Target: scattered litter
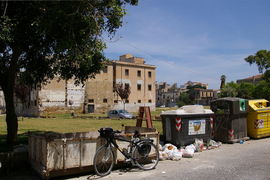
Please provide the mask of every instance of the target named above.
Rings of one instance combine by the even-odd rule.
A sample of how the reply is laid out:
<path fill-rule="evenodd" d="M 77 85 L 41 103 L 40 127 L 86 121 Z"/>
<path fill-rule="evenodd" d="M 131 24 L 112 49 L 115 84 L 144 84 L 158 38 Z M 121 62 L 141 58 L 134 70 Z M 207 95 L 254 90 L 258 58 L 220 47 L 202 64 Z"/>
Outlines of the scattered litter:
<path fill-rule="evenodd" d="M 162 145 L 159 144 L 158 149 L 160 151 L 162 151 L 163 147 L 162 149 Z"/>
<path fill-rule="evenodd" d="M 244 140 L 240 140 L 239 143 L 242 144 L 244 143 Z"/>
<path fill-rule="evenodd" d="M 177 148 L 177 147 L 171 144 L 165 144 L 162 149 L 163 150 L 159 151 L 160 160 L 168 160 L 166 159 L 174 160 L 176 161 L 181 159 L 182 158 L 182 154 Z"/>
<path fill-rule="evenodd" d="M 221 142 L 217 142 L 213 140 L 211 140 L 209 141 L 207 147 L 208 145 L 208 149 L 213 149 L 221 146 L 222 143 Z"/>
<path fill-rule="evenodd" d="M 192 158 L 194 155 L 194 151 L 195 153 L 196 147 L 192 144 L 187 146 L 186 146 L 183 152 L 183 157 L 188 158 Z"/>
<path fill-rule="evenodd" d="M 195 152 L 202 152 L 204 149 L 204 143 L 202 139 L 198 139 L 196 138 L 194 143 L 195 149 L 196 147 Z"/>
<path fill-rule="evenodd" d="M 164 174 L 167 172 L 163 171 L 161 172 Z"/>
<path fill-rule="evenodd" d="M 171 144 L 166 144 L 162 147 L 163 146 L 159 145 L 159 156 L 160 160 L 173 160 L 177 161 L 181 159 L 182 157 L 187 158 L 193 158 L 195 152 L 201 152 L 207 150 L 213 149 L 221 146 L 222 143 L 221 142 L 217 142 L 213 140 L 209 140 L 207 144 L 207 146 L 205 146 L 203 140 L 201 139 L 195 139 L 195 140 L 194 144 L 191 144 L 185 147 L 186 148 L 177 149 L 177 147 Z M 241 142 L 240 140 L 240 143 L 242 143 L 245 141 Z"/>

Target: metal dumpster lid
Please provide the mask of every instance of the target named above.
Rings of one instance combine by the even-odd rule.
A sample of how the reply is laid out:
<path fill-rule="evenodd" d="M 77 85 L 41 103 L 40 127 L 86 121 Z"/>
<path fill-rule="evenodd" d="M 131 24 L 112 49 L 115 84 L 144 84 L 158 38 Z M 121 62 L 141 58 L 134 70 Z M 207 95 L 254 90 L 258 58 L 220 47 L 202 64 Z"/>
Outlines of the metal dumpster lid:
<path fill-rule="evenodd" d="M 265 111 L 263 112 L 268 111 L 269 113 L 270 107 L 270 106 L 268 106 L 269 101 L 265 99 L 252 99 L 254 100 L 249 100 L 248 102 L 250 109 L 251 111 L 251 109 L 255 111 Z"/>
<path fill-rule="evenodd" d="M 161 115 L 180 115 L 197 114 L 213 114 L 213 111 L 209 109 L 203 109 L 205 108 L 201 105 L 185 105 L 187 106 L 183 106 L 176 110 L 167 111 L 163 111 L 162 110 Z"/>
<path fill-rule="evenodd" d="M 219 98 L 211 102 L 224 101 L 238 101 L 244 98 L 233 97 L 226 97 L 222 98 Z M 244 99 L 244 100 L 245 100 L 246 99 Z"/>

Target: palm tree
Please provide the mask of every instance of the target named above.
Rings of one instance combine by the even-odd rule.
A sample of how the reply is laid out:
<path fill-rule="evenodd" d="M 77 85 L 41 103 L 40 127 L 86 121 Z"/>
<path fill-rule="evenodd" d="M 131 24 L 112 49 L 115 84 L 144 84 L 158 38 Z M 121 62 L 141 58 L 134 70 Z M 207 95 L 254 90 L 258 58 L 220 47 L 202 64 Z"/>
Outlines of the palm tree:
<path fill-rule="evenodd" d="M 226 76 L 224 75 L 222 75 L 220 79 L 221 80 L 220 89 L 223 89 L 225 86 Z"/>

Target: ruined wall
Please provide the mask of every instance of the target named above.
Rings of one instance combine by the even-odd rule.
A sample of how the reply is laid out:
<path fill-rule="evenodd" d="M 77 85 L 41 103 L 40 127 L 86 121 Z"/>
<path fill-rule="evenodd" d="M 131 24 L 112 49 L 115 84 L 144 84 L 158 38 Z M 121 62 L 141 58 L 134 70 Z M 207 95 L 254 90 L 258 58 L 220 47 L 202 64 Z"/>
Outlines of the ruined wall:
<path fill-rule="evenodd" d="M 39 91 L 40 104 L 42 108 L 45 107 L 64 107 L 65 105 L 65 82 L 64 80 L 60 80 L 59 82 L 58 78 L 56 78 L 52 80 L 47 84 L 46 85 L 42 85 L 40 92 Z"/>
<path fill-rule="evenodd" d="M 38 117 L 40 113 L 38 101 L 38 91 L 40 91 L 35 88 L 31 88 L 29 92 L 26 97 L 25 101 L 23 101 L 17 97 L 15 96 L 14 102 L 15 106 L 15 109 L 17 116 L 32 117 Z"/>
<path fill-rule="evenodd" d="M 66 81 L 64 80 L 60 80 L 60 82 L 58 78 L 54 78 L 56 79 L 51 80 L 51 82 L 46 85 L 43 85 L 39 93 L 40 102 L 40 106 L 43 108 L 50 107 L 72 107 L 77 108 L 82 107 L 84 101 L 85 91 L 85 87 L 82 86 L 84 85 L 77 85 L 79 86 L 74 85 L 74 80 L 70 80 Z"/>
<path fill-rule="evenodd" d="M 0 90 L 0 114 L 1 114 L 5 112 L 5 102 L 3 92 L 4 91 Z"/>
<path fill-rule="evenodd" d="M 36 88 L 31 88 L 29 92 L 26 95 L 25 101 L 24 102 L 14 95 L 14 101 L 15 111 L 17 115 L 17 116 L 34 117 L 38 117 L 39 115 L 38 96 L 38 90 L 34 89 Z M 4 113 L 6 112 L 6 108 L 5 103 L 3 91 L 0 90 L 0 114 Z"/>

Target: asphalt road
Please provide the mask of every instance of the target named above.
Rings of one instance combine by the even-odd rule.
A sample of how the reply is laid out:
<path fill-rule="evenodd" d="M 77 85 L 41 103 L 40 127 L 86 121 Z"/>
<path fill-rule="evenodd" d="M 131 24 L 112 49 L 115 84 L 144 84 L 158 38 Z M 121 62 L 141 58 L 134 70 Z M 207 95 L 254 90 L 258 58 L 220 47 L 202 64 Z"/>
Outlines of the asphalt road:
<path fill-rule="evenodd" d="M 129 171 L 118 170 L 114 171 L 109 175 L 103 178 L 97 178 L 97 176 L 87 176 L 72 178 L 72 180 L 101 179 L 133 180 L 142 179 L 148 180 L 179 179 L 194 179 L 198 180 L 205 179 L 241 179 L 256 180 L 265 179 L 270 180 L 270 138 L 264 138 L 266 139 L 244 141 L 244 144 L 224 144 L 219 148 L 196 153 L 193 158 L 183 158 L 179 161 L 161 161 L 158 165 L 156 169 L 149 171 L 142 171 L 135 168 Z"/>
<path fill-rule="evenodd" d="M 123 168 L 118 170 L 114 170 L 111 174 L 105 177 L 101 178 L 93 174 L 74 177 L 63 177 L 59 179 L 80 180 L 89 180 L 93 179 L 108 180 L 106 179 L 121 180 L 161 180 L 182 179 L 187 180 L 191 179 L 200 180 L 225 179 L 232 180 L 236 179 L 251 180 L 270 180 L 270 138 L 264 138 L 266 139 L 244 141 L 244 144 L 223 144 L 219 148 L 196 153 L 193 158 L 183 158 L 178 161 L 174 161 L 168 160 L 164 161 L 160 161 L 156 169 L 148 171 L 142 171 L 137 168 L 133 168 L 128 171 Z M 0 177 L 1 180 L 39 180 L 38 176 L 34 173 L 16 173 L 10 177 L 2 178 Z"/>

